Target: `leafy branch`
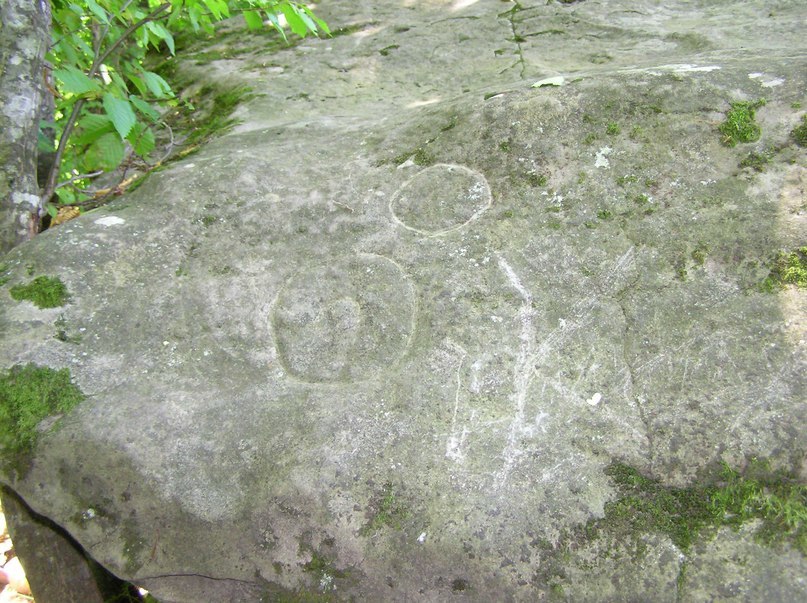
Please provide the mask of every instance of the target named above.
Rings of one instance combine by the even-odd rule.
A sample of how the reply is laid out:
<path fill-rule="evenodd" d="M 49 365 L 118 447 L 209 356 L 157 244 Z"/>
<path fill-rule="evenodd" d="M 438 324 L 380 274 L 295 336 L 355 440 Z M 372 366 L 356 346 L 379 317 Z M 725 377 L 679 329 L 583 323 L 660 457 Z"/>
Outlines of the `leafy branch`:
<path fill-rule="evenodd" d="M 179 103 L 170 85 L 160 75 L 144 67 L 148 49 L 165 49 L 175 55 L 174 35 L 190 31 L 212 33 L 214 23 L 240 12 L 251 31 L 270 26 L 286 39 L 285 26 L 300 37 L 330 33 L 327 25 L 306 6 L 292 0 L 51 0 L 53 8 L 53 42 L 48 57 L 52 66 L 53 90 L 56 103 L 55 122 L 46 126 L 55 128 L 55 141 L 44 140 L 39 151 L 53 154 L 52 166 L 41 193 L 41 203 L 53 217 L 59 205 L 88 205 L 88 193 L 80 188 L 101 173 L 114 171 L 129 158 L 139 157 L 149 166 L 148 158 L 157 146 L 153 126 L 166 125 L 161 118 L 166 109 Z"/>
<path fill-rule="evenodd" d="M 62 161 L 67 144 L 86 100 L 85 98 L 78 98 L 73 105 L 69 118 L 63 129 L 51 169 L 42 196 L 43 203 L 49 203 L 56 190 Z M 128 40 L 131 34 L 147 23 L 153 20 L 162 13 L 171 8 L 171 4 L 166 2 L 155 9 L 145 17 L 129 26 L 113 43 L 106 51 L 96 57 L 86 76 L 91 79 L 98 74 L 98 70 L 115 50 Z M 128 8 L 130 0 L 123 9 Z M 100 45 L 96 52 L 100 49 Z"/>

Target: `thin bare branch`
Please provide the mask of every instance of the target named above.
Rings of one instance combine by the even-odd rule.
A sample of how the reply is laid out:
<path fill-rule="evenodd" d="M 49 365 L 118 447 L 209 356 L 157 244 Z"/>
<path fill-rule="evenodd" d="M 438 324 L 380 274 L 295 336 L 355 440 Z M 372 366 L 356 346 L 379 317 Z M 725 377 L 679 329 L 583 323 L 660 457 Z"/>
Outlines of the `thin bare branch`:
<path fill-rule="evenodd" d="M 56 187 L 57 189 L 70 184 L 79 180 L 95 178 L 105 173 L 103 170 L 98 171 L 86 174 L 80 174 L 73 177 L 68 180 L 59 183 Z"/>

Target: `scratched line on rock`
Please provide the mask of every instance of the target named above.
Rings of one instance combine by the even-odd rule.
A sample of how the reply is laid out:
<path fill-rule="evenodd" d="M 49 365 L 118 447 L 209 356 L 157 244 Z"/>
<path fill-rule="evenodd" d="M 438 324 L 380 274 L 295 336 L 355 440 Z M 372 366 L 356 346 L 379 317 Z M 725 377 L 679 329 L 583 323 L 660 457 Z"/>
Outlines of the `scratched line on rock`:
<path fill-rule="evenodd" d="M 634 248 L 630 247 L 617 261 L 602 281 L 597 293 L 578 300 L 571 308 L 568 316 L 546 335 L 537 347 L 534 319 L 533 297 L 511 265 L 502 257 L 498 255 L 498 264 L 510 284 L 520 294 L 521 302 L 518 314 L 520 324 L 519 339 L 520 343 L 513 370 L 513 413 L 507 433 L 506 442 L 502 453 L 503 465 L 495 475 L 495 486 L 499 488 L 505 485 L 517 461 L 524 453 L 521 444 L 523 437 L 534 435 L 537 424 L 548 416 L 545 412 L 540 412 L 535 426 L 526 422 L 526 404 L 529 390 L 536 373 L 536 368 L 579 330 L 591 324 L 593 320 L 593 311 L 597 305 L 599 297 L 614 294 L 620 287 L 624 276 L 632 268 L 634 261 Z"/>
<path fill-rule="evenodd" d="M 450 433 L 446 443 L 446 457 L 458 462 L 464 460 L 464 453 L 462 449 L 468 433 L 467 427 L 464 424 L 460 430 L 458 417 L 462 387 L 462 369 L 464 361 L 467 356 L 467 350 L 455 342 L 449 341 L 449 345 L 459 354 L 459 358 L 457 362 L 456 383 L 454 406 Z"/>
<path fill-rule="evenodd" d="M 532 295 L 523 285 L 514 270 L 503 258 L 499 256 L 498 261 L 500 267 L 507 277 L 512 286 L 516 289 L 522 298 L 518 314 L 521 325 L 519 336 L 520 344 L 514 367 L 514 415 L 508 430 L 506 447 L 503 452 L 504 464 L 497 476 L 498 485 L 503 485 L 512 469 L 517 457 L 523 454 L 518 443 L 524 430 L 524 418 L 527 394 L 534 374 L 531 368 L 531 360 L 534 356 L 533 343 L 535 336 L 533 318 L 534 313 Z"/>

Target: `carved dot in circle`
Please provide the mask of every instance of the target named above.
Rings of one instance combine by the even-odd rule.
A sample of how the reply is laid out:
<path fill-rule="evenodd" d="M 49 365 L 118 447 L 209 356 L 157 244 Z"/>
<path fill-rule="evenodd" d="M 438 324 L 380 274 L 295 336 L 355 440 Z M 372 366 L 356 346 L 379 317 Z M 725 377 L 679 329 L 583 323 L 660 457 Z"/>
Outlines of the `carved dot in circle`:
<path fill-rule="evenodd" d="M 476 219 L 490 207 L 492 200 L 490 188 L 484 176 L 480 173 L 463 166 L 451 164 L 437 164 L 423 170 L 404 183 L 393 196 L 390 205 L 394 219 L 409 230 L 428 235 L 441 235 L 457 229 Z"/>
<path fill-rule="evenodd" d="M 414 326 L 415 295 L 413 287 L 400 267 L 391 260 L 378 255 L 361 254 L 354 257 L 300 271 L 289 280 L 279 294 L 272 312 L 272 322 L 279 358 L 288 372 L 302 381 L 320 383 L 362 381 L 373 377 L 392 364 L 403 354 L 409 342 Z"/>

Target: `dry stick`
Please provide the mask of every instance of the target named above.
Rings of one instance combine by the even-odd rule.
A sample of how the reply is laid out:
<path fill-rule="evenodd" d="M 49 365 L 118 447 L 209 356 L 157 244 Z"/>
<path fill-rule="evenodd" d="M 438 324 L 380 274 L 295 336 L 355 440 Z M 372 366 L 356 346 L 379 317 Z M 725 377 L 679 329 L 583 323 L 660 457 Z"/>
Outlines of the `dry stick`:
<path fill-rule="evenodd" d="M 41 205 L 43 206 L 50 201 L 55 192 L 61 164 L 69 137 L 74 127 L 86 99 L 80 98 L 75 103 L 61 136 L 51 169 L 41 197 Z M 120 37 L 100 56 L 96 58 L 87 75 L 90 79 L 97 74 L 99 68 L 109 56 L 113 52 L 121 45 L 128 36 L 145 24 L 153 20 L 172 6 L 167 2 L 162 4 L 144 18 L 128 27 Z"/>

